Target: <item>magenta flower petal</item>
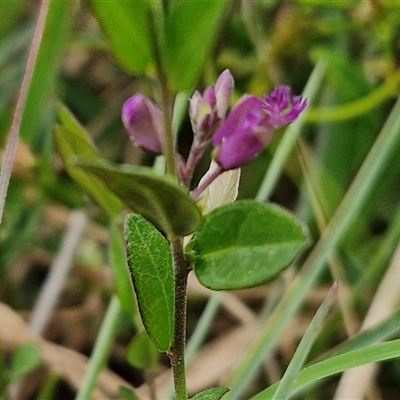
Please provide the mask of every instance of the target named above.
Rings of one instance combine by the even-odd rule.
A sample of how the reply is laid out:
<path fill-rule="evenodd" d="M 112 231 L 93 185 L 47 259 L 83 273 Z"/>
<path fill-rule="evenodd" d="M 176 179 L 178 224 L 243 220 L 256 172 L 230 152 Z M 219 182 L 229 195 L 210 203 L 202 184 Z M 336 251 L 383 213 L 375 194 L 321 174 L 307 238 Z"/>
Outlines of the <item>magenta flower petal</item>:
<path fill-rule="evenodd" d="M 291 89 L 287 86 L 279 86 L 273 90 L 273 92 L 263 97 L 263 105 L 264 109 L 268 114 L 270 118 L 270 124 L 276 128 L 279 128 L 294 121 L 307 106 L 307 100 L 302 98 L 301 96 L 291 96 Z"/>
<path fill-rule="evenodd" d="M 287 86 L 280 86 L 274 90 L 271 94 L 265 96 L 261 99 L 254 96 L 244 96 L 229 113 L 227 117 L 213 137 L 212 142 L 214 149 L 214 159 L 220 165 L 223 170 L 227 170 L 237 168 L 243 166 L 255 158 L 266 146 L 271 140 L 274 130 L 294 121 L 305 108 L 308 102 L 300 96 L 291 96 L 291 89 Z"/>
<path fill-rule="evenodd" d="M 126 101 L 123 106 L 122 111 L 122 120 L 131 140 L 138 146 L 151 153 L 158 155 L 162 155 L 163 133 L 162 127 L 163 121 L 162 111 L 148 98 L 141 94 L 137 94 Z"/>
<path fill-rule="evenodd" d="M 225 170 L 237 168 L 246 164 L 256 157 L 259 152 L 265 147 L 271 138 L 273 129 L 268 122 L 268 118 L 264 113 L 261 100 L 254 96 L 244 96 L 231 111 L 226 119 L 220 128 L 213 137 L 212 143 L 215 148 L 214 155 L 215 161 Z"/>

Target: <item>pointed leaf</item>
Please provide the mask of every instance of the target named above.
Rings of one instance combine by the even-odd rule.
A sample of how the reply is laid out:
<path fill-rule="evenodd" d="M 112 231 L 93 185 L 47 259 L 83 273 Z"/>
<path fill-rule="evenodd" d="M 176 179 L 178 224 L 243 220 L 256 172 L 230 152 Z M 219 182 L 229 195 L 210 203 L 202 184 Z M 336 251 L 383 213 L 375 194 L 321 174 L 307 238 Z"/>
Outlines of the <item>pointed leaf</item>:
<path fill-rule="evenodd" d="M 20 379 L 28 374 L 38 367 L 41 361 L 41 351 L 39 345 L 35 343 L 26 343 L 18 347 L 12 358 L 11 365 L 11 381 L 14 381 Z"/>
<path fill-rule="evenodd" d="M 72 131 L 61 126 L 55 126 L 53 133 L 54 139 L 58 150 L 63 160 L 66 170 L 73 180 L 85 191 L 113 218 L 119 215 L 122 210 L 122 205 L 118 198 L 99 180 L 88 174 L 70 163 L 71 159 L 76 159 L 77 156 L 90 160 L 102 160 L 100 156 L 85 133 L 81 131 Z"/>
<path fill-rule="evenodd" d="M 147 10 L 148 6 L 147 1 L 116 1 L 90 0 L 94 13 L 110 42 L 112 51 L 117 60 L 130 72 L 136 74 L 140 74 L 144 73 L 152 59 L 152 55 L 150 43 L 150 35 L 148 15 Z"/>
<path fill-rule="evenodd" d="M 145 331 L 141 331 L 135 336 L 129 344 L 127 349 L 126 358 L 129 363 L 133 366 L 139 369 L 156 369 L 160 356 L 160 354 L 156 348 L 153 343 L 149 338 Z"/>
<path fill-rule="evenodd" d="M 128 400 L 140 400 L 140 398 L 130 389 L 124 386 L 120 386 L 119 389 L 119 394 L 121 395 L 121 399 Z"/>
<path fill-rule="evenodd" d="M 193 232 L 199 225 L 201 221 L 201 214 L 199 209 L 186 191 L 177 185 L 167 177 L 156 176 L 151 168 L 125 165 L 121 166 L 116 166 L 110 163 L 101 162 L 91 162 L 84 160 L 80 160 L 75 164 L 80 166 L 83 170 L 92 174 L 102 181 L 129 207 L 134 211 L 142 215 L 171 238 L 173 238 L 177 235 L 185 236 Z"/>
<path fill-rule="evenodd" d="M 189 400 L 218 400 L 222 398 L 229 390 L 229 388 L 225 387 L 215 387 L 203 391 L 198 393 Z"/>
<path fill-rule="evenodd" d="M 174 332 L 174 281 L 171 252 L 167 241 L 157 229 L 142 217 L 136 214 L 131 214 L 126 217 L 125 224 L 125 235 L 128 257 L 128 261 L 143 323 L 149 336 L 159 351 L 164 351 L 168 350 L 172 341 Z"/>
<path fill-rule="evenodd" d="M 229 290 L 257 286 L 270 279 L 289 265 L 307 242 L 307 237 L 303 225 L 289 213 L 274 205 L 245 200 L 224 206 L 216 209 L 206 216 L 203 224 L 195 236 L 194 240 L 189 247 L 189 256 L 193 260 L 195 273 L 201 284 L 215 290 Z"/>
<path fill-rule="evenodd" d="M 176 91 L 190 91 L 198 78 L 207 56 L 210 52 L 224 11 L 228 3 L 226 0 L 216 1 L 211 0 L 203 1 L 180 1 L 171 2 L 171 9 L 166 21 L 166 37 L 167 45 L 165 57 L 167 74 L 171 85 Z"/>

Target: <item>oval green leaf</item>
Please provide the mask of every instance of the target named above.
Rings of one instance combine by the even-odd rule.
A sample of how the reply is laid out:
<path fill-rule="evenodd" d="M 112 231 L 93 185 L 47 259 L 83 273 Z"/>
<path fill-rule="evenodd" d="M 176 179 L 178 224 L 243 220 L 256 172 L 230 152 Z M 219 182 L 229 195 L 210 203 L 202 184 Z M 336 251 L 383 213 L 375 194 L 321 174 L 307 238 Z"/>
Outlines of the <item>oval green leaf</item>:
<path fill-rule="evenodd" d="M 95 16 L 102 27 L 111 45 L 111 49 L 115 57 L 120 64 L 130 72 L 134 74 L 143 74 L 152 60 L 152 53 L 150 40 L 151 36 L 149 27 L 148 8 L 148 1 L 116 1 L 90 0 Z"/>
<path fill-rule="evenodd" d="M 260 203 L 256 201 L 243 200 L 216 209 L 205 217 L 203 225 L 197 233 L 190 247 L 189 257 L 193 260 L 195 274 L 202 285 L 214 290 L 231 290 L 257 286 L 269 280 L 288 266 L 307 242 L 307 237 L 303 224 L 289 213 L 276 205 Z"/>
<path fill-rule="evenodd" d="M 172 341 L 174 332 L 174 281 L 172 261 L 172 257 L 168 242 L 154 226 L 138 214 L 129 214 L 125 220 L 125 239 L 128 258 L 128 262 L 142 320 L 146 330 L 150 338 L 159 351 L 164 351 L 168 350 Z"/>
<path fill-rule="evenodd" d="M 156 176 L 151 168 L 125 165 L 121 166 L 116 166 L 110 163 L 80 160 L 75 164 L 81 167 L 84 171 L 94 175 L 98 179 L 102 180 L 131 210 L 140 214 L 173 239 L 178 235 L 184 236 L 194 232 L 201 222 L 201 215 L 200 211 L 188 193 L 167 177 Z"/>
<path fill-rule="evenodd" d="M 220 400 L 229 390 L 229 388 L 225 387 L 215 387 L 203 391 L 198 393 L 189 400 Z"/>

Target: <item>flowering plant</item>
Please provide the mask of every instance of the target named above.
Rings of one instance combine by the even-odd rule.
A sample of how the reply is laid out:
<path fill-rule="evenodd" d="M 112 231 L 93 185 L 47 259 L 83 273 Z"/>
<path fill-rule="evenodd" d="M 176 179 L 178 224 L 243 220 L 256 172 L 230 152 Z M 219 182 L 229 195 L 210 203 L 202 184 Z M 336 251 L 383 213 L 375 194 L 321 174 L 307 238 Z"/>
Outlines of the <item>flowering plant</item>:
<path fill-rule="evenodd" d="M 171 359 L 177 399 L 187 399 L 184 353 L 186 337 L 186 289 L 188 274 L 193 270 L 200 283 L 213 290 L 230 290 L 256 286 L 269 280 L 288 266 L 307 242 L 304 226 L 286 211 L 273 205 L 248 200 L 235 202 L 241 167 L 252 161 L 268 144 L 275 130 L 295 121 L 307 105 L 307 101 L 299 96 L 292 96 L 288 86 L 277 87 L 273 92 L 260 98 L 245 94 L 228 114 L 228 109 L 234 89 L 234 80 L 229 70 L 225 70 L 220 75 L 215 86 L 208 86 L 202 93 L 195 91 L 189 102 L 189 114 L 193 131 L 193 142 L 186 161 L 176 150 L 173 138 L 167 136 L 172 132 L 166 106 L 162 110 L 149 98 L 141 94 L 136 94 L 125 102 L 122 109 L 122 120 L 130 138 L 135 145 L 155 155 L 164 155 L 167 163 L 165 179 L 155 176 L 145 167 L 116 167 L 95 159 L 81 158 L 76 165 L 106 185 L 120 201 L 136 213 L 127 215 L 124 228 L 129 267 L 139 309 L 145 330 L 156 348 L 167 353 Z M 212 147 L 213 166 L 193 191 L 189 193 L 195 170 L 210 143 Z M 216 191 L 224 191 L 227 184 L 233 186 L 234 190 L 217 200 L 209 197 Z M 56 136 L 60 148 L 65 137 L 61 131 Z M 228 181 L 223 178 L 232 172 Z"/>
<path fill-rule="evenodd" d="M 255 392 L 251 400 L 288 399 L 312 389 L 312 398 L 325 398 L 337 381 L 335 399 L 364 397 L 372 383 L 385 395 L 400 385 L 395 373 L 374 381 L 379 361 L 390 360 L 384 371 L 394 367 L 400 354 L 399 339 L 387 339 L 399 331 L 398 237 L 400 222 L 396 160 L 400 138 L 400 100 L 388 114 L 400 81 L 393 36 L 400 22 L 391 2 L 365 7 L 365 2 L 333 6 L 329 3 L 242 1 L 184 1 L 180 0 L 106 1 L 69 2 L 41 0 L 34 2 L 0 2 L 0 11 L 6 11 L 0 37 L 2 46 L 0 81 L 5 83 L 0 102 L 3 164 L 0 175 L 1 268 L 0 337 L 0 398 L 57 398 L 76 388 L 78 398 L 164 399 L 168 398 L 206 400 L 249 398 Z M 326 318 L 338 285 L 327 286 L 330 279 L 341 282 L 337 313 L 333 318 Z M 315 244 L 298 258 L 308 239 L 304 221 L 310 224 Z M 116 374 L 104 367 L 106 358 L 123 367 Z M 26 18 L 38 15 L 36 30 L 26 29 Z M 270 197 L 297 212 L 301 219 L 269 201 Z M 294 85 L 296 93 L 304 84 L 303 96 L 293 95 L 290 86 L 278 86 L 283 81 Z M 74 259 L 79 273 L 65 286 Z M 34 34 L 28 57 L 23 53 L 29 33 Z M 70 112 L 67 105 L 89 125 L 87 131 Z M 379 33 L 384 25 L 386 35 L 365 35 L 365 28 Z M 341 373 L 342 378 L 328 383 L 325 378 Z M 338 33 L 345 46 L 332 46 Z M 89 358 L 81 356 L 82 345 L 92 353 Z M 65 171 L 85 193 L 75 190 Z M 347 342 L 330 351 L 348 333 Z M 57 114 L 59 124 L 48 134 Z M 65 225 L 65 239 L 61 240 L 60 226 Z M 69 35 L 71 26 L 78 27 L 80 32 Z M 20 58 L 26 67 L 22 82 Z M 63 313 L 73 302 L 74 312 Z M 186 297 L 191 307 L 186 317 Z M 358 320 L 368 308 L 363 324 Z M 44 279 L 43 262 L 49 267 Z M 357 368 L 373 361 L 370 368 Z M 325 320 L 324 335 L 318 335 Z M 92 270 L 81 274 L 87 264 Z M 91 21 L 76 26 L 75 21 Z"/>

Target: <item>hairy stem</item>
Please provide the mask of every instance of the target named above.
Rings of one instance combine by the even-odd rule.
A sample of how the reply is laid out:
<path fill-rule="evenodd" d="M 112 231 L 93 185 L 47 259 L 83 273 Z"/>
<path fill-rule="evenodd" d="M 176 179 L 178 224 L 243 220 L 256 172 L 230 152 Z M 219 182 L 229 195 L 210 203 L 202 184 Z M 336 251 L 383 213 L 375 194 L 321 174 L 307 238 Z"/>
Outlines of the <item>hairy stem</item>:
<path fill-rule="evenodd" d="M 189 187 L 191 181 L 196 167 L 201 159 L 207 146 L 210 141 L 200 142 L 195 138 L 194 138 L 185 167 L 184 174 L 181 178 L 185 186 Z"/>
<path fill-rule="evenodd" d="M 187 262 L 184 257 L 182 244 L 182 240 L 180 239 L 171 243 L 173 255 L 175 271 L 175 327 L 174 338 L 169 355 L 173 371 L 175 391 L 175 396 L 176 400 L 187 400 L 186 376 L 185 371 L 185 353 L 186 331 L 187 288 L 187 279 L 188 273 Z"/>

